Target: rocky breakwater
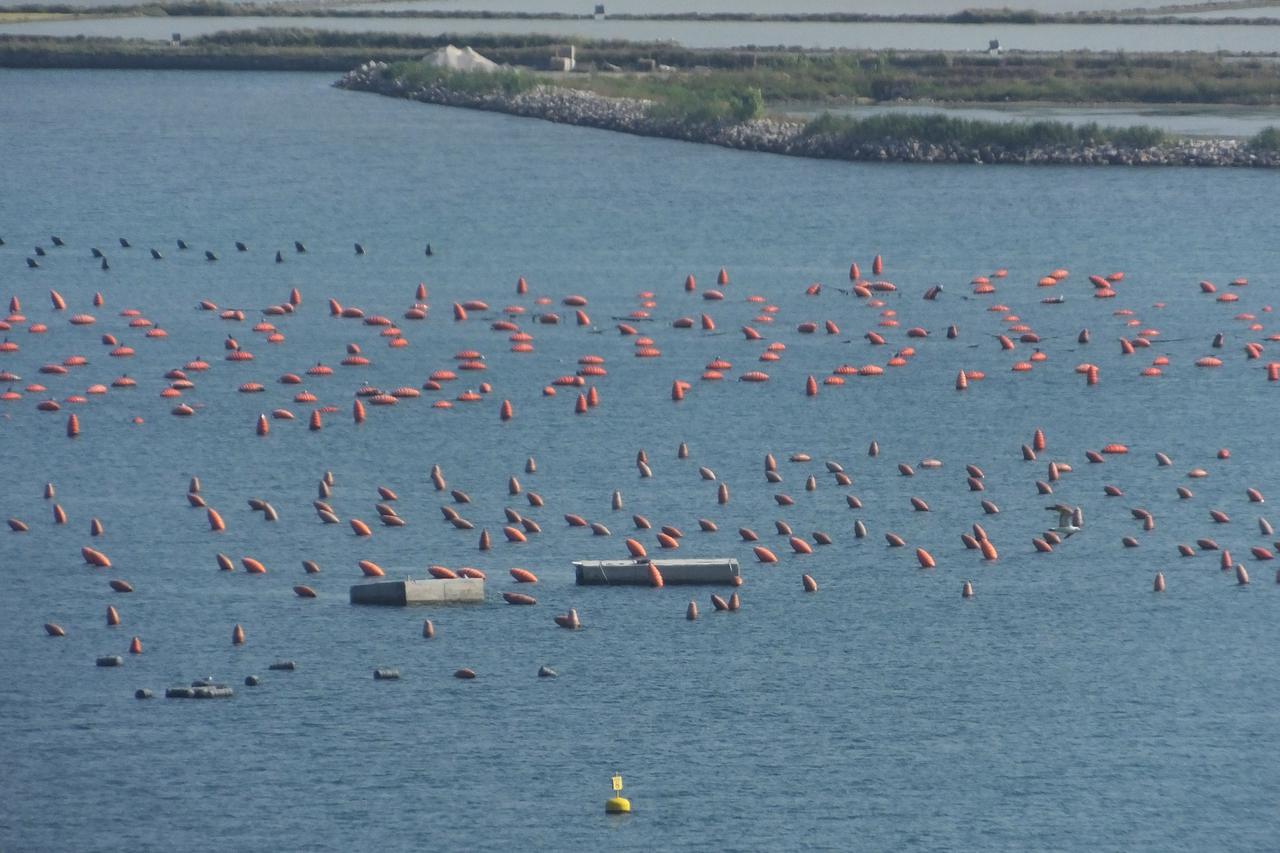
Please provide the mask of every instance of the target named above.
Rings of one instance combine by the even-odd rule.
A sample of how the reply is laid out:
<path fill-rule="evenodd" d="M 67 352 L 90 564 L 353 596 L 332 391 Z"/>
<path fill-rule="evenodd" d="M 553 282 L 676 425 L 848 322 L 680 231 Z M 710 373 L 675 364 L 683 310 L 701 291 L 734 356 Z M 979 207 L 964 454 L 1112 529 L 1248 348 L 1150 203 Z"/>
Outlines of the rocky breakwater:
<path fill-rule="evenodd" d="M 436 104 L 484 110 L 639 135 L 674 139 L 738 149 L 814 158 L 874 162 L 986 164 L 1280 167 L 1280 153 L 1254 150 L 1242 141 L 1230 139 L 1181 140 L 1170 144 L 1148 147 L 1062 145 L 1013 150 L 997 144 L 972 145 L 891 138 L 852 141 L 838 133 L 808 133 L 804 122 L 771 118 L 735 123 L 698 123 L 664 115 L 649 100 L 607 97 L 579 89 L 544 84 L 519 92 L 457 90 L 438 82 L 416 85 L 389 75 L 387 63 L 368 62 L 345 74 L 334 86 Z"/>

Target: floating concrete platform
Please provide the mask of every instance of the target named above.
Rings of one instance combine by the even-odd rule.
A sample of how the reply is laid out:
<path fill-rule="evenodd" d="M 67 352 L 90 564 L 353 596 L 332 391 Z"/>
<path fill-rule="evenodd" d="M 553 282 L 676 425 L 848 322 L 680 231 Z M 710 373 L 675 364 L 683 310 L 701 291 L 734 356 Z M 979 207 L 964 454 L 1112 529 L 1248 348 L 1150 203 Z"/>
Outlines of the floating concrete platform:
<path fill-rule="evenodd" d="M 442 603 L 475 603 L 485 601 L 484 580 L 479 578 L 457 578 L 433 579 L 385 581 L 352 585 L 349 590 L 351 603 L 391 606 L 403 606 L 413 604 Z"/>
<path fill-rule="evenodd" d="M 648 568 L 650 561 L 657 567 L 662 576 L 664 584 L 677 585 L 733 585 L 740 574 L 738 560 L 731 558 L 719 559 L 682 559 L 574 561 L 576 580 L 577 585 L 637 585 L 648 586 L 650 582 Z"/>

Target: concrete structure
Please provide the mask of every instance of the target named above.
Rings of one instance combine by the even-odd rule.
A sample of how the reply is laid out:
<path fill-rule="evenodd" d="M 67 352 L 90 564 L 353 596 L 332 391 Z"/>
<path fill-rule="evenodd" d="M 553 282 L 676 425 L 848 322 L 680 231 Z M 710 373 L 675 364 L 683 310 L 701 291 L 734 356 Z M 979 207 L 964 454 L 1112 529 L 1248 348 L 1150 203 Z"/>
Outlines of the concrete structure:
<path fill-rule="evenodd" d="M 350 603 L 394 606 L 430 603 L 471 603 L 484 601 L 484 580 L 477 578 L 457 578 L 453 579 L 432 579 L 389 581 L 360 584 L 349 587 Z"/>
<path fill-rule="evenodd" d="M 680 559 L 581 561 L 573 562 L 577 585 L 638 585 L 647 586 L 651 583 L 648 568 L 650 561 L 657 567 L 662 576 L 664 584 L 671 585 L 705 584 L 712 585 L 732 585 L 740 575 L 738 560 L 731 558 L 716 559 Z"/>

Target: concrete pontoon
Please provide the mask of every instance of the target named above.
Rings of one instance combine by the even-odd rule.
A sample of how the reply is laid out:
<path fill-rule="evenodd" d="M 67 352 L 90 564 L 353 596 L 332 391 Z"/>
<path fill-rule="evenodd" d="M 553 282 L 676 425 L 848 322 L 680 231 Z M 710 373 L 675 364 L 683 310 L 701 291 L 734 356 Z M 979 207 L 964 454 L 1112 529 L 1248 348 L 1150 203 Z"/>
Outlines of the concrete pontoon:
<path fill-rule="evenodd" d="M 472 603 L 484 601 L 484 580 L 479 578 L 455 578 L 433 579 L 385 581 L 352 585 L 349 591 L 351 603 L 393 606 L 432 603 Z"/>
<path fill-rule="evenodd" d="M 583 561 L 574 561 L 576 580 L 577 585 L 650 585 L 648 566 L 652 562 L 661 574 L 664 584 L 675 585 L 734 585 L 740 574 L 738 560 L 731 558 L 714 559 L 658 559 Z"/>

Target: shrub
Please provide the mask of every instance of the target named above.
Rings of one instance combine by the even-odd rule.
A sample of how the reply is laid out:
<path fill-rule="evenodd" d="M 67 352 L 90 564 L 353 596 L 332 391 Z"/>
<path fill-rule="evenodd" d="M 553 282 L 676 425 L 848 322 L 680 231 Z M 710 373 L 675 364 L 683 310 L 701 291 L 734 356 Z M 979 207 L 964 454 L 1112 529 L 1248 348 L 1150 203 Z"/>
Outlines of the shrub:
<path fill-rule="evenodd" d="M 832 137 L 840 144 L 851 146 L 887 140 L 911 140 L 930 144 L 968 147 L 996 146 L 1015 152 L 1054 146 L 1095 146 L 1108 143 L 1128 147 L 1151 147 L 1167 140 L 1164 132 L 1153 127 L 1104 128 L 1095 123 L 1080 125 L 1049 121 L 1023 122 L 995 122 L 952 117 L 940 113 L 920 114 L 882 114 L 864 118 L 835 116 L 825 113 L 808 122 L 804 132 L 811 136 L 819 135 Z"/>
<path fill-rule="evenodd" d="M 1280 152 L 1280 128 L 1273 126 L 1268 126 L 1252 137 L 1249 142 L 1249 147 L 1257 151 L 1276 152 Z"/>

